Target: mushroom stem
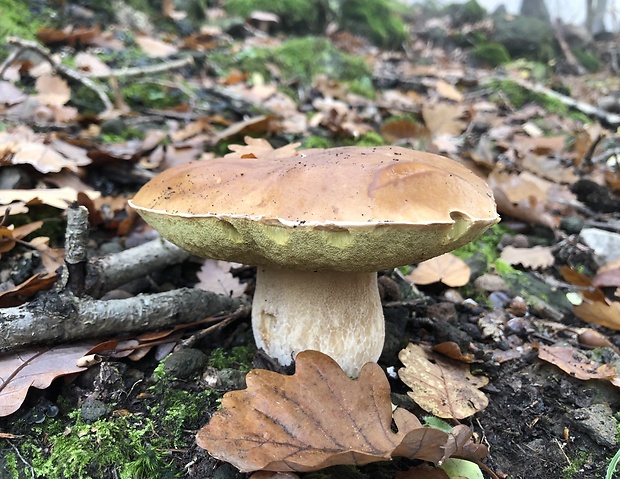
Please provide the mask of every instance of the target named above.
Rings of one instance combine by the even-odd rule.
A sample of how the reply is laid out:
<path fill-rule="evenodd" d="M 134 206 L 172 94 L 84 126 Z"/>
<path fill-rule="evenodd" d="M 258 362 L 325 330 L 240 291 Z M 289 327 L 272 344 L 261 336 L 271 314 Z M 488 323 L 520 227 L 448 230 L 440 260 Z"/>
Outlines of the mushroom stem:
<path fill-rule="evenodd" d="M 356 377 L 364 363 L 377 361 L 382 351 L 385 333 L 383 313 L 378 290 L 376 273 L 360 272 L 316 272 L 274 269 L 259 267 L 257 271 L 256 288 L 253 303 L 252 321 L 255 340 L 258 347 L 264 349 L 267 354 L 283 365 L 290 365 L 296 355 L 303 350 L 318 350 L 332 357 L 350 377 Z"/>

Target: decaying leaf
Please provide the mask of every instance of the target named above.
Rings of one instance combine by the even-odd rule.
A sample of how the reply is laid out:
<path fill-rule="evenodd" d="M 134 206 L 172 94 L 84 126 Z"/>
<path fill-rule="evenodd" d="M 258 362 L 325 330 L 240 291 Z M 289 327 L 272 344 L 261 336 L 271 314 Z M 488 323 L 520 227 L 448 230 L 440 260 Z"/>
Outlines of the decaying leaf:
<path fill-rule="evenodd" d="M 615 366 L 608 364 L 599 364 L 593 361 L 579 350 L 569 346 L 551 346 L 539 345 L 538 348 L 540 359 L 555 365 L 572 376 L 582 380 L 597 379 L 607 379 L 612 380 L 618 377 Z"/>
<path fill-rule="evenodd" d="M 0 308 L 17 306 L 25 302 L 37 292 L 51 288 L 56 281 L 57 277 L 56 273 L 50 273 L 46 274 L 35 274 L 28 279 L 12 288 L 8 288 L 0 293 Z"/>
<path fill-rule="evenodd" d="M 615 260 L 603 266 L 598 270 L 596 274 L 592 279 L 592 285 L 599 287 L 612 287 L 610 286 L 620 287 L 620 260 Z"/>
<path fill-rule="evenodd" d="M 219 294 L 229 295 L 232 297 L 238 297 L 242 296 L 245 290 L 246 286 L 231 274 L 230 270 L 235 264 L 229 262 L 210 259 L 206 259 L 197 274 L 199 281 L 194 287 L 202 290 L 215 292 Z"/>
<path fill-rule="evenodd" d="M 405 366 L 398 371 L 400 379 L 413 390 L 407 393 L 420 407 L 434 415 L 443 418 L 463 419 L 483 410 L 488 404 L 488 399 L 478 388 L 485 386 L 488 382 L 488 377 L 472 375 L 467 365 L 445 358 L 426 350 L 422 347 L 411 343 L 399 353 L 399 358 Z"/>
<path fill-rule="evenodd" d="M 435 105 L 424 105 L 422 109 L 422 114 L 424 121 L 432 136 L 446 135 L 457 136 L 461 134 L 465 129 L 466 124 L 461 118 L 464 112 L 464 108 L 462 105 L 446 103 L 439 103 Z"/>
<path fill-rule="evenodd" d="M 509 245 L 504 248 L 500 256 L 500 259 L 511 265 L 520 264 L 527 268 L 536 269 L 542 269 L 547 268 L 553 265 L 555 260 L 550 247 L 536 246 L 529 248 L 519 248 Z"/>
<path fill-rule="evenodd" d="M 67 209 L 72 202 L 77 200 L 78 193 L 75 189 L 68 187 L 62 188 L 38 189 L 28 189 L 0 190 L 0 205 L 9 205 L 14 202 L 22 202 L 28 204 L 45 204 L 62 210 Z M 87 191 L 83 193 L 93 200 L 102 196 L 99 191 Z"/>
<path fill-rule="evenodd" d="M 591 324 L 596 324 L 616 330 L 620 330 L 620 302 L 596 301 L 592 301 L 585 299 L 581 304 L 573 306 L 572 310 L 575 315 L 584 321 Z"/>
<path fill-rule="evenodd" d="M 49 349 L 32 350 L 14 353 L 0 358 L 0 416 L 6 416 L 18 410 L 25 398 L 29 388 L 34 387 L 41 389 L 47 388 L 56 377 L 82 371 L 86 368 L 76 366 L 76 361 L 88 352 L 92 344 L 81 343 L 68 346 L 61 346 Z"/>
<path fill-rule="evenodd" d="M 34 133 L 29 127 L 21 126 L 8 131 L 0 132 L 0 164 L 29 164 L 42 173 L 58 172 L 65 168 L 75 172 L 78 171 L 78 167 L 87 165 L 91 163 L 84 150 L 55 139 L 46 135 Z"/>
<path fill-rule="evenodd" d="M 318 351 L 303 351 L 296 356 L 296 374 L 287 376 L 264 370 L 251 370 L 246 377 L 247 390 L 228 392 L 222 400 L 222 409 L 214 415 L 209 424 L 198 432 L 197 443 L 214 457 L 229 462 L 242 471 L 312 471 L 339 464 L 353 464 L 360 465 L 401 456 L 439 463 L 453 455 L 461 457 L 483 457 L 487 450 L 482 446 L 471 442 L 472 431 L 467 426 L 457 426 L 447 433 L 437 429 L 422 426 L 415 416 L 403 409 L 397 409 L 392 416 L 399 432 L 393 432 L 391 428 L 392 417 L 389 384 L 381 368 L 375 363 L 365 364 L 356 380 L 350 379 L 332 359 Z"/>
<path fill-rule="evenodd" d="M 43 221 L 37 221 L 15 228 L 11 225 L 10 227 L 0 226 L 0 256 L 5 253 L 11 250 L 15 247 L 17 241 L 22 239 L 31 233 L 37 230 L 43 225 Z"/>
<path fill-rule="evenodd" d="M 300 143 L 294 143 L 288 144 L 275 150 L 267 140 L 260 138 L 254 138 L 247 136 L 244 139 L 246 145 L 229 145 L 228 148 L 234 153 L 230 153 L 224 156 L 226 157 L 243 158 L 258 158 L 268 155 L 273 158 L 284 158 L 297 155 L 296 148 L 300 146 Z"/>
<path fill-rule="evenodd" d="M 444 254 L 420 263 L 414 271 L 405 277 L 415 284 L 424 285 L 437 282 L 441 282 L 451 287 L 458 287 L 467 284 L 470 278 L 471 271 L 468 265 L 458 257 L 451 253 Z"/>

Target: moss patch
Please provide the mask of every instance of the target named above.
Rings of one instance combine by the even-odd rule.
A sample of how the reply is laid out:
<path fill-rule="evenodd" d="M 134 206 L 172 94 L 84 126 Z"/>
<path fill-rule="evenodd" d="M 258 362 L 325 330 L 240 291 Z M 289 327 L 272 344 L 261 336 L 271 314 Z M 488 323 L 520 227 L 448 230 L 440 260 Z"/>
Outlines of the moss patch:
<path fill-rule="evenodd" d="M 209 365 L 217 369 L 227 369 L 232 368 L 244 372 L 248 372 L 252 367 L 252 363 L 256 350 L 250 346 L 235 346 L 229 352 L 221 348 L 214 349 L 211 353 L 209 359 Z"/>
<path fill-rule="evenodd" d="M 489 82 L 490 87 L 503 94 L 514 108 L 519 109 L 525 105 L 531 103 L 536 103 L 550 113 L 556 113 L 562 115 L 568 115 L 570 109 L 558 100 L 541 93 L 531 91 L 522 87 L 517 83 L 511 80 L 506 79 L 502 80 Z"/>
<path fill-rule="evenodd" d="M 363 59 L 349 55 L 339 50 L 328 39 L 316 37 L 304 37 L 291 39 L 274 48 L 255 48 L 244 50 L 232 56 L 228 53 L 212 54 L 210 58 L 212 65 L 222 73 L 234 68 L 250 73 L 259 73 L 266 78 L 270 78 L 269 64 L 276 66 L 280 73 L 281 79 L 285 81 L 299 81 L 303 83 L 308 83 L 318 74 L 325 74 L 332 79 L 342 81 L 361 81 L 365 78 L 371 79 L 371 70 Z"/>
<path fill-rule="evenodd" d="M 328 0 L 229 0 L 225 2 L 225 9 L 230 14 L 246 17 L 254 11 L 265 11 L 277 14 L 280 17 L 281 23 L 286 31 L 299 34 L 307 34 L 312 33 L 317 34 L 323 31 L 327 23 L 327 18 L 329 7 Z"/>
<path fill-rule="evenodd" d="M 340 20 L 340 25 L 344 28 L 354 33 L 365 37 L 378 46 L 385 48 L 396 48 L 400 47 L 407 37 L 407 32 L 404 24 L 391 3 L 385 0 L 344 0 L 341 5 Z"/>
<path fill-rule="evenodd" d="M 473 48 L 472 53 L 473 57 L 480 63 L 487 66 L 494 67 L 510 62 L 510 55 L 504 46 L 498 43 L 489 42 L 477 45 Z"/>
<path fill-rule="evenodd" d="M 34 18 L 28 8 L 28 2 L 24 2 L 12 0 L 0 0 L 0 59 L 8 55 L 8 48 L 4 41 L 7 36 L 15 35 L 25 39 L 35 39 L 35 33 L 40 25 L 40 20 Z"/>

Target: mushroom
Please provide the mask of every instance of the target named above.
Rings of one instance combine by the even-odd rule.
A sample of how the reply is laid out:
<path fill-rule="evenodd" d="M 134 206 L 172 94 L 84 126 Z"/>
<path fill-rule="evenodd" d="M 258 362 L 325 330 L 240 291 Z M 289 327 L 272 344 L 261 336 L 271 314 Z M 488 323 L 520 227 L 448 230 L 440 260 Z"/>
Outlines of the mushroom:
<path fill-rule="evenodd" d="M 384 322 L 377 284 L 377 271 L 426 260 L 466 244 L 499 220 L 491 191 L 483 180 L 459 163 L 441 156 L 394 146 L 376 147 L 345 147 L 301 151 L 286 157 L 267 153 L 258 157 L 221 158 L 185 164 L 168 169 L 148 182 L 130 202 L 131 206 L 165 238 L 199 256 L 257 265 L 256 287 L 253 301 L 252 322 L 256 344 L 282 365 L 290 365 L 296 354 L 307 349 L 319 350 L 335 359 L 347 374 L 355 378 L 365 362 L 376 362 L 382 351 L 384 340 Z"/>

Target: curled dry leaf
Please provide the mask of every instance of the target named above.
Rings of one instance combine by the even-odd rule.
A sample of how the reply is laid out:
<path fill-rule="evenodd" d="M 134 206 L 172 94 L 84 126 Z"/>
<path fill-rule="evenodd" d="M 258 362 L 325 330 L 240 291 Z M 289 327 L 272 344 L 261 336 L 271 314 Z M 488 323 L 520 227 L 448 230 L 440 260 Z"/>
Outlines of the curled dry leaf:
<path fill-rule="evenodd" d="M 69 346 L 61 346 L 49 349 L 31 350 L 6 355 L 0 358 L 0 416 L 6 416 L 18 410 L 25 398 L 29 388 L 34 387 L 41 389 L 47 388 L 56 377 L 85 370 L 76 365 L 76 361 L 82 357 L 93 345 L 82 343 Z"/>
<path fill-rule="evenodd" d="M 470 278 L 471 271 L 468 265 L 462 260 L 453 254 L 449 253 L 444 254 L 420 263 L 416 269 L 405 277 L 415 284 L 425 285 L 437 282 L 441 282 L 451 287 L 458 287 L 467 284 Z"/>
<path fill-rule="evenodd" d="M 618 374 L 615 367 L 609 364 L 599 364 L 593 361 L 580 351 L 570 346 L 551 346 L 539 345 L 538 348 L 540 359 L 555 365 L 572 376 L 582 380 L 597 379 L 604 379 L 613 380 L 618 378 Z"/>
<path fill-rule="evenodd" d="M 297 155 L 296 148 L 300 146 L 300 143 L 294 143 L 288 144 L 275 150 L 267 140 L 260 138 L 254 138 L 247 136 L 244 139 L 246 145 L 240 145 L 232 144 L 227 147 L 233 152 L 226 155 L 224 157 L 245 158 L 257 158 L 267 156 L 267 155 L 273 158 L 284 158 Z"/>
<path fill-rule="evenodd" d="M 407 393 L 420 407 L 434 415 L 443 418 L 463 419 L 483 410 L 488 404 L 488 399 L 478 388 L 485 386 L 488 382 L 488 377 L 472 375 L 468 365 L 444 358 L 411 343 L 399 353 L 399 359 L 406 366 L 398 371 L 399 378 L 413 390 Z"/>
<path fill-rule="evenodd" d="M 247 390 L 228 392 L 222 400 L 222 409 L 213 416 L 210 423 L 198 432 L 197 443 L 214 457 L 229 462 L 242 471 L 312 471 L 339 464 L 363 465 L 371 462 L 387 460 L 395 456 L 402 456 L 440 463 L 452 455 L 463 457 L 484 457 L 486 448 L 471 442 L 472 431 L 467 426 L 458 426 L 448 433 L 421 425 L 415 416 L 403 409 L 397 409 L 392 416 L 399 432 L 391 431 L 392 415 L 389 383 L 380 367 L 374 363 L 365 364 L 356 380 L 350 379 L 332 359 L 318 351 L 302 351 L 296 357 L 296 372 L 292 377 L 265 370 L 251 370 L 246 377 Z"/>
<path fill-rule="evenodd" d="M 553 265 L 555 260 L 550 247 L 536 246 L 529 248 L 519 248 L 509 245 L 504 248 L 500 256 L 500 259 L 511 265 L 520 264 L 527 268 L 534 269 L 542 269 L 547 268 Z"/>

